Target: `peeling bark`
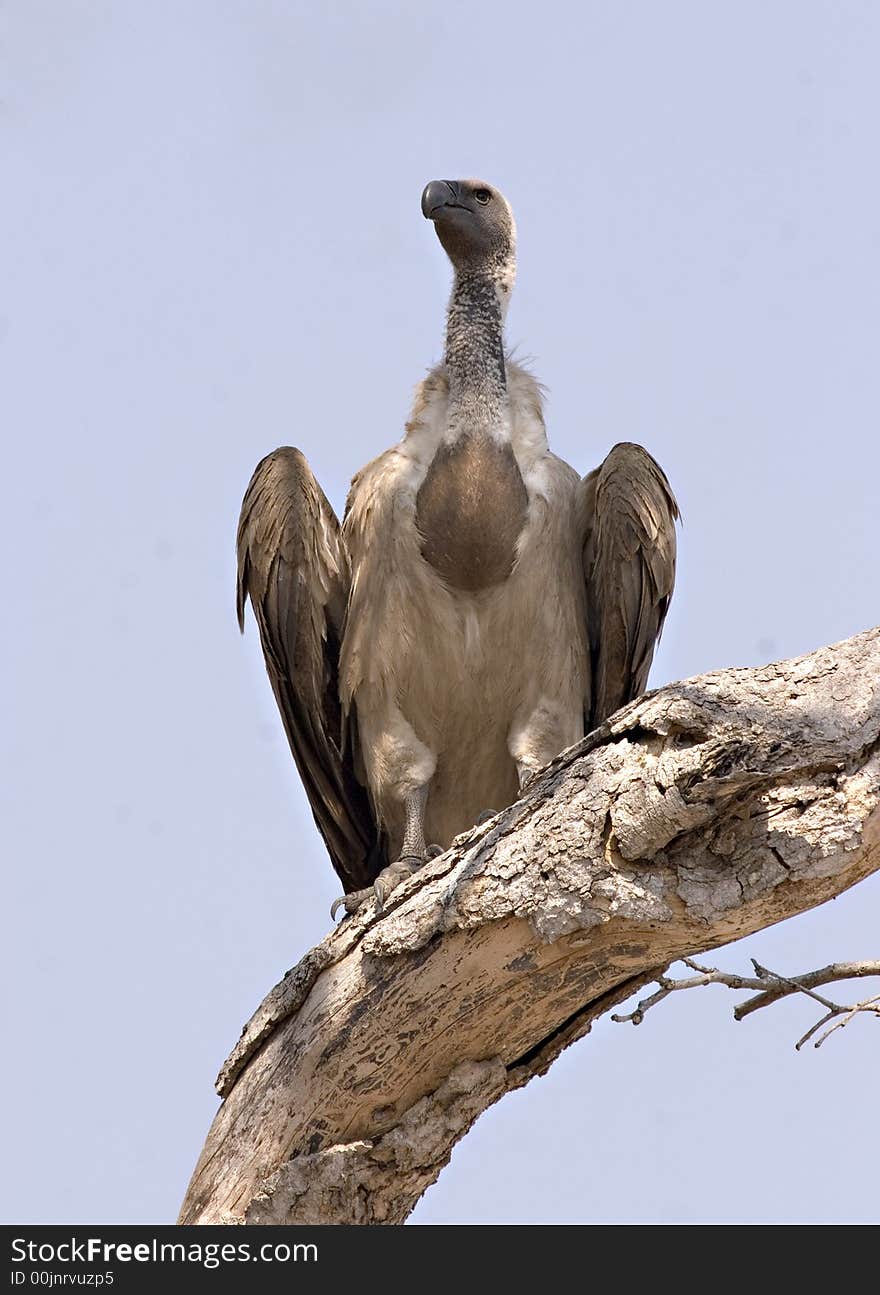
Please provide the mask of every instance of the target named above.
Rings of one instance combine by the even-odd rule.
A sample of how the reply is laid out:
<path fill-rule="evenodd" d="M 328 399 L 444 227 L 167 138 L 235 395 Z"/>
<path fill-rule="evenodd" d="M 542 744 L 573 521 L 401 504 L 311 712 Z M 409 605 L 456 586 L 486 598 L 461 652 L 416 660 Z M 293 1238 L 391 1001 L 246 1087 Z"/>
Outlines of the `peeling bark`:
<path fill-rule="evenodd" d="M 536 776 L 515 804 L 467 835 L 397 890 L 381 915 L 370 904 L 326 937 L 272 990 L 246 1027 L 217 1080 L 222 1099 L 181 1210 L 181 1223 L 401 1223 L 480 1113 L 508 1091 L 545 1072 L 559 1052 L 676 958 L 700 953 L 820 904 L 880 868 L 880 627 L 801 658 L 756 669 L 730 669 L 677 683 L 633 702 Z"/>

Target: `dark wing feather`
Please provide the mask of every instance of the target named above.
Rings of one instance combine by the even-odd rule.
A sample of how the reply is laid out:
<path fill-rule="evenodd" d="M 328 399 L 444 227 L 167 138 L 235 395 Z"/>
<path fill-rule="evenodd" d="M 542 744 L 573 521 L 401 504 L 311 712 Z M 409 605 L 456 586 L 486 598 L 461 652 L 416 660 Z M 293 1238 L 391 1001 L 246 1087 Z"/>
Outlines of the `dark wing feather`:
<path fill-rule="evenodd" d="M 346 892 L 368 886 L 385 864 L 384 849 L 366 791 L 355 775 L 357 736 L 354 717 L 343 722 L 338 687 L 339 648 L 350 581 L 349 564 L 338 520 L 300 451 L 283 447 L 264 458 L 255 471 L 243 500 L 238 530 L 237 613 L 243 630 L 245 601 L 249 595 L 260 633 L 267 670 L 292 752 L 318 827 Z"/>
<path fill-rule="evenodd" d="M 641 446 L 623 442 L 613 448 L 600 467 L 581 482 L 581 498 L 589 642 L 592 662 L 592 699 L 586 722 L 588 731 L 645 690 L 652 659 L 672 595 L 675 577 L 677 504 L 663 470 Z"/>

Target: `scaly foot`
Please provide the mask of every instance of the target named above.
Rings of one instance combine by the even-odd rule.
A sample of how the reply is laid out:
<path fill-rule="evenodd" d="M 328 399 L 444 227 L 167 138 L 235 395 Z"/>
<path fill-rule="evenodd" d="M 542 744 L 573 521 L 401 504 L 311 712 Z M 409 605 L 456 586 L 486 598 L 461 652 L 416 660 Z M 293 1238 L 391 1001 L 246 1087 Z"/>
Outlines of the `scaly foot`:
<path fill-rule="evenodd" d="M 331 920 L 335 920 L 336 915 L 340 908 L 344 908 L 347 915 L 357 912 L 368 899 L 375 898 L 378 912 L 382 910 L 388 897 L 398 885 L 422 866 L 425 862 L 442 854 L 444 850 L 438 845 L 432 845 L 427 848 L 424 856 L 412 854 L 404 855 L 381 871 L 372 886 L 340 897 L 331 905 Z"/>
<path fill-rule="evenodd" d="M 373 890 L 377 903 L 377 908 L 381 911 L 388 897 L 398 885 L 409 877 L 423 865 L 425 858 L 417 855 L 401 855 L 399 859 L 382 870 L 373 884 Z"/>

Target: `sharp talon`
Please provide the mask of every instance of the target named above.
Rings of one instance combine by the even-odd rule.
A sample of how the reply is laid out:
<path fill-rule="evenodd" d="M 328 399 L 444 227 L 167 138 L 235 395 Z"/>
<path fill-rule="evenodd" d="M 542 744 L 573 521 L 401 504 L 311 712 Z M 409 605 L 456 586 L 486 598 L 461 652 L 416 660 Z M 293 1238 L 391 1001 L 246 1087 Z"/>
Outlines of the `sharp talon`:
<path fill-rule="evenodd" d="M 378 911 L 382 911 L 386 895 L 383 885 L 378 878 L 374 883 L 373 890 L 375 897 Z"/>
<path fill-rule="evenodd" d="M 350 915 L 358 911 L 371 896 L 370 887 L 338 897 L 333 903 L 330 910 L 331 920 L 335 921 L 336 915 L 340 907 L 345 908 L 345 915 Z"/>
<path fill-rule="evenodd" d="M 444 849 L 436 843 L 427 847 L 426 854 L 426 860 L 434 859 L 440 856 L 444 853 Z"/>
<path fill-rule="evenodd" d="M 479 826 L 488 822 L 495 817 L 497 811 L 488 809 L 481 812 L 477 817 L 475 821 L 475 826 Z"/>

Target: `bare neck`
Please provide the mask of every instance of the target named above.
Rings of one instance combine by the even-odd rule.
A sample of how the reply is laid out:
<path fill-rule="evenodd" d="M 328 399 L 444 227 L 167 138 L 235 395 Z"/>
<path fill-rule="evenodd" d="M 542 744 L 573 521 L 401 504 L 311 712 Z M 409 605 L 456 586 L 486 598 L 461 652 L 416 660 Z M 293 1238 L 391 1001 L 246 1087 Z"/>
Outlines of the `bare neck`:
<path fill-rule="evenodd" d="M 457 271 L 447 315 L 445 364 L 449 380 L 449 428 L 453 438 L 464 433 L 502 433 L 507 425 L 506 372 L 504 353 L 502 294 L 498 274 L 487 271 Z"/>

